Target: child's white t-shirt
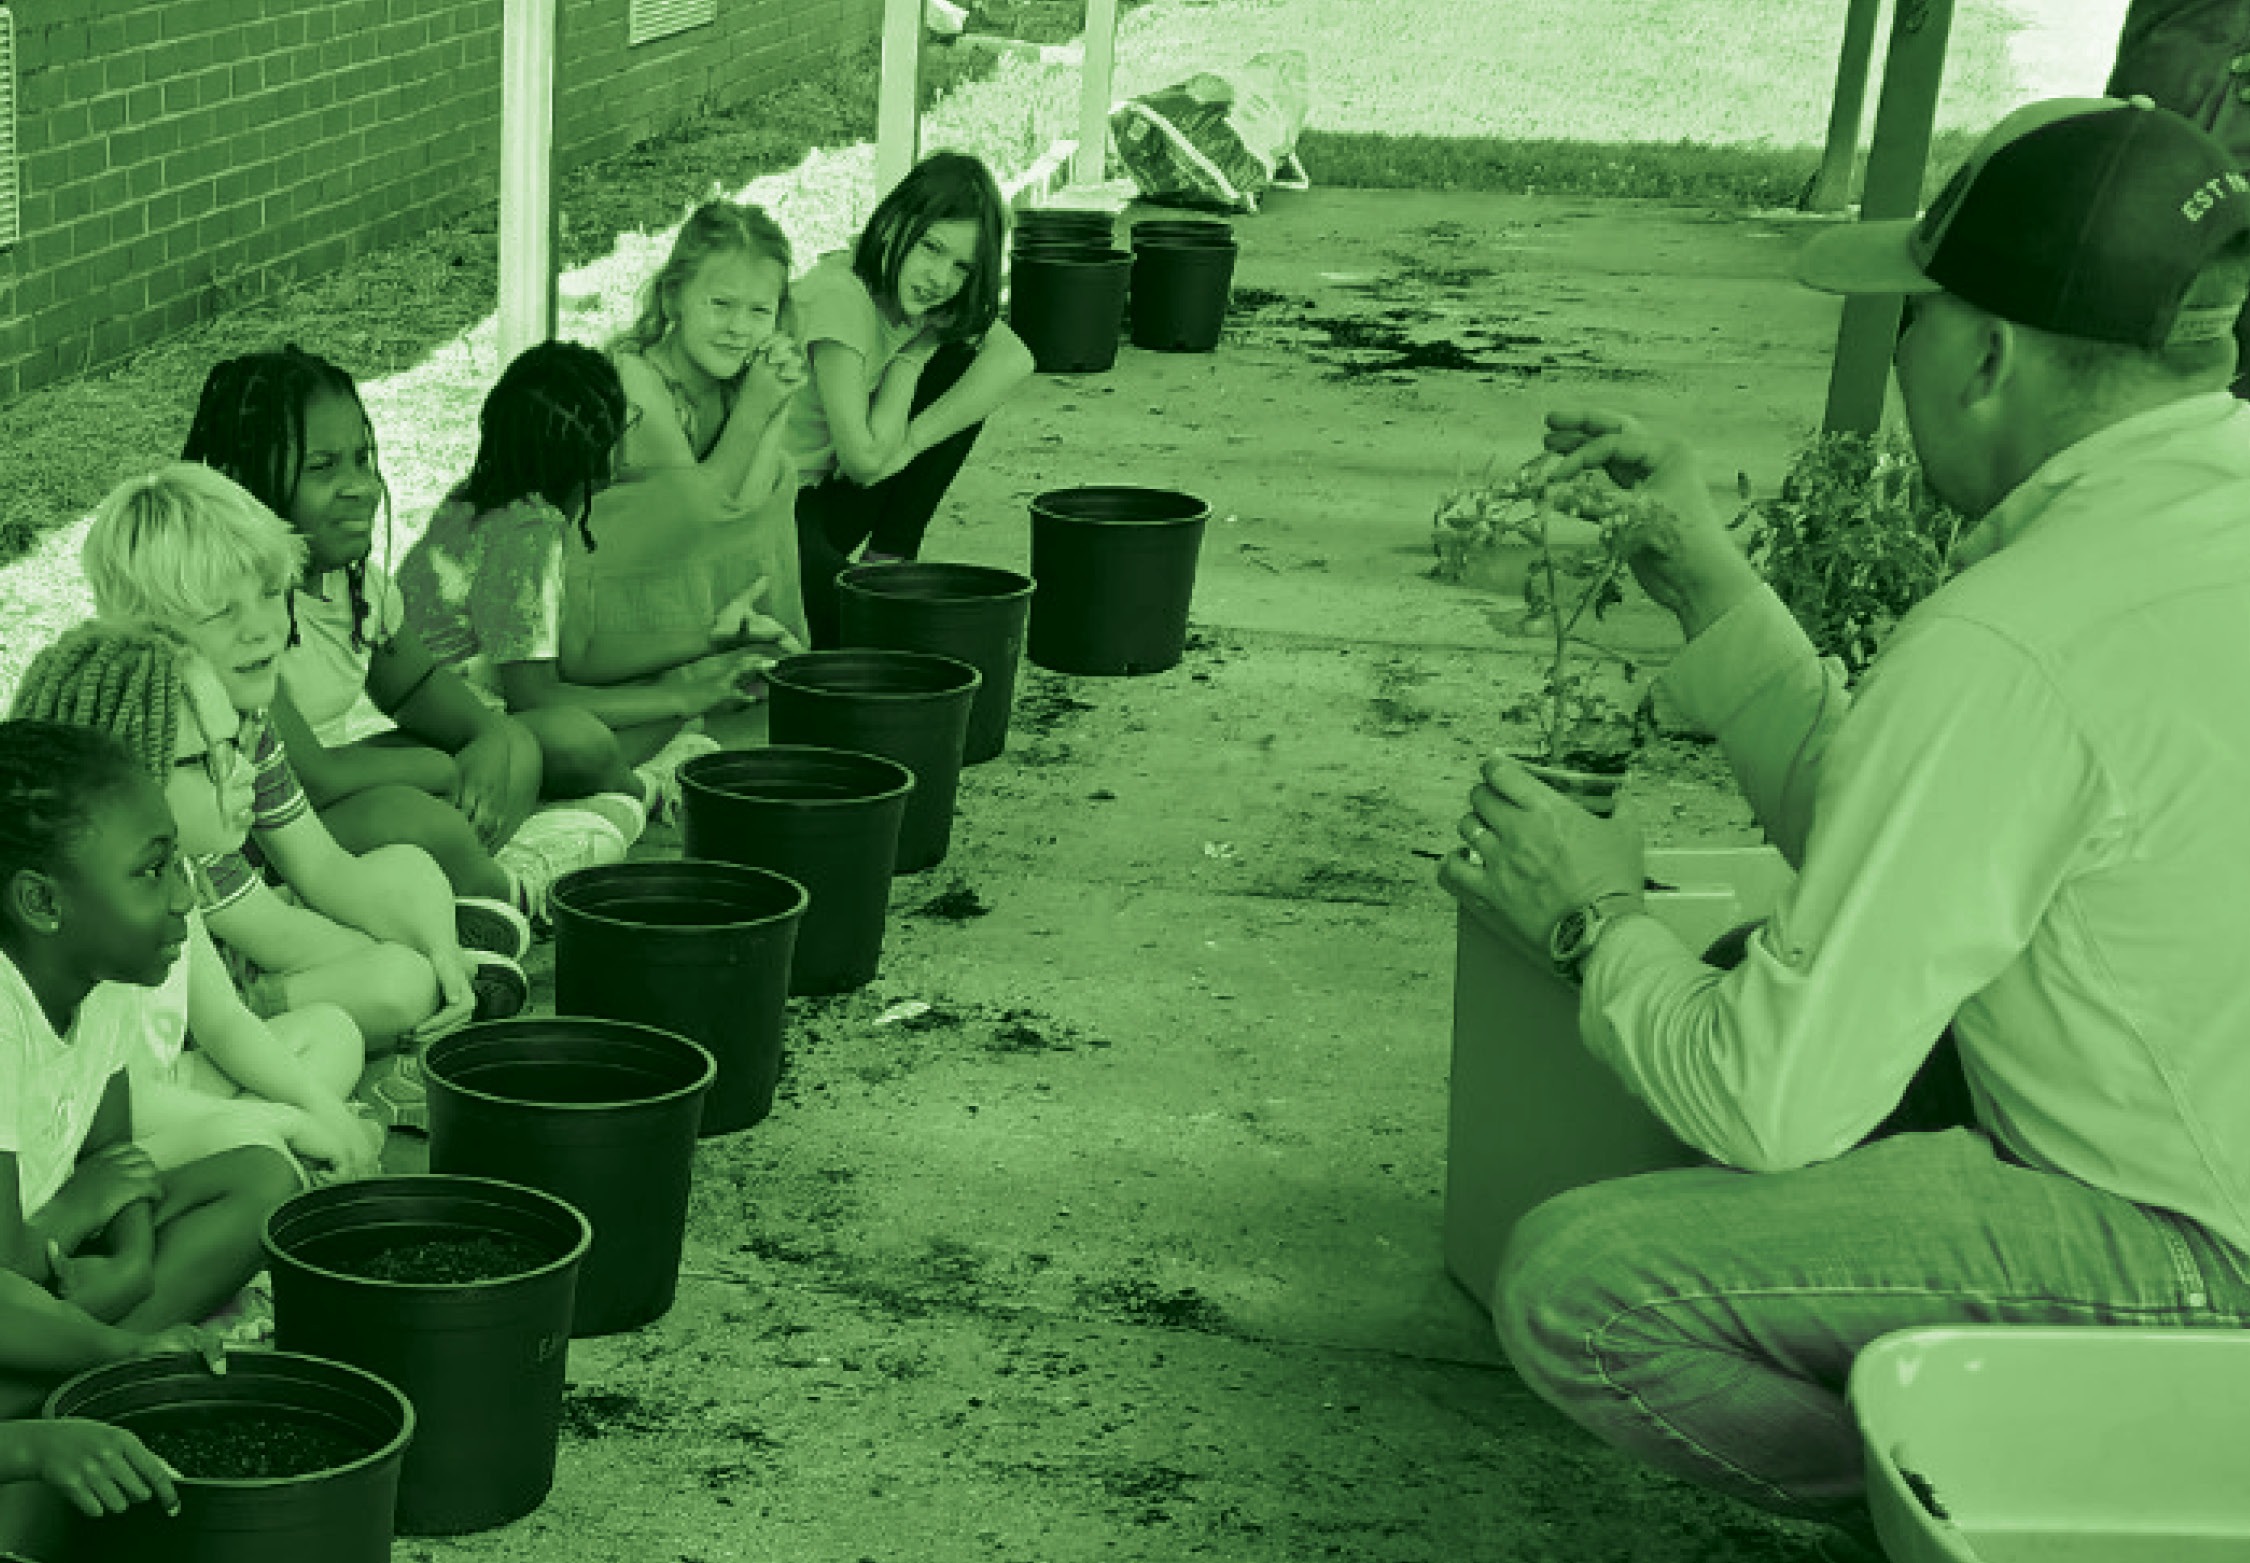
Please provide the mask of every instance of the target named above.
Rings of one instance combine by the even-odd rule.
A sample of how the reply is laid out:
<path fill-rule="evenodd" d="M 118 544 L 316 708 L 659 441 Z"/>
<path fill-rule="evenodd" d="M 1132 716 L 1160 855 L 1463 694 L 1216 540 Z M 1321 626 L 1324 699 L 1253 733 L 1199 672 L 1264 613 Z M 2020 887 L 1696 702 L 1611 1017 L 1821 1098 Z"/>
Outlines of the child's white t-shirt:
<path fill-rule="evenodd" d="M 282 652 L 278 666 L 291 700 L 324 747 L 340 747 L 396 725 L 367 697 L 366 686 L 373 644 L 389 639 L 406 622 L 405 606 L 398 588 L 372 560 L 365 567 L 363 593 L 369 609 L 360 636 L 366 644 L 356 650 L 352 644 L 352 598 L 347 573 L 339 569 L 303 583 L 295 591 L 292 605 L 300 643 Z"/>
<path fill-rule="evenodd" d="M 29 1219 L 48 1203 L 71 1176 L 80 1150 L 112 1075 L 152 1049 L 175 1020 L 184 1035 L 189 951 L 184 948 L 164 983 L 155 987 L 106 982 L 96 985 L 81 1003 L 66 1037 L 58 1037 L 25 979 L 5 952 L 0 950 L 0 1150 L 16 1156 L 22 1217 Z"/>

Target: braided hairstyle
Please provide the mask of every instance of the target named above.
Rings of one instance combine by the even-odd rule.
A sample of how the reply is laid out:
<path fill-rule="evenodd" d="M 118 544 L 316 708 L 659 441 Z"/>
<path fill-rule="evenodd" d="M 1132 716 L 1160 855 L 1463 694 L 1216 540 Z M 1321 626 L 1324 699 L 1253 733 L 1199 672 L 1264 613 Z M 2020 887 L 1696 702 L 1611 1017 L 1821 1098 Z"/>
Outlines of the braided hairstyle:
<path fill-rule="evenodd" d="M 595 547 L 589 523 L 594 492 L 611 480 L 615 452 L 625 427 L 628 402 L 613 361 L 601 352 L 580 344 L 550 340 L 527 349 L 511 363 L 485 399 L 479 416 L 480 444 L 470 474 L 453 492 L 481 515 L 537 494 L 561 513 L 576 499 L 577 513 L 570 517 L 590 553 Z"/>
<path fill-rule="evenodd" d="M 204 384 L 181 459 L 201 462 L 229 476 L 284 521 L 291 516 L 306 446 L 306 408 L 322 393 L 348 398 L 360 411 L 373 453 L 374 434 L 352 377 L 336 365 L 291 343 L 277 350 L 242 355 L 213 365 Z M 366 559 L 345 566 L 352 616 L 351 645 L 355 651 L 367 649 L 364 627 L 370 611 L 365 592 Z M 382 484 L 386 558 L 390 547 L 391 499 L 387 483 Z M 301 644 L 291 589 L 289 646 Z"/>
<path fill-rule="evenodd" d="M 96 729 L 49 722 L 11 719 L 0 723 L 0 888 L 12 883 L 20 871 L 50 872 L 63 865 L 90 828 L 100 805 L 136 782 L 142 768 L 116 739 Z M 5 917 L 0 915 L 0 931 L 7 931 Z M 12 903 L 12 896 L 0 895 L 0 902 Z"/>
<path fill-rule="evenodd" d="M 185 702 L 184 667 L 192 652 L 180 638 L 146 625 L 90 619 L 67 630 L 35 655 L 14 695 L 10 717 L 96 729 L 110 735 L 161 786 L 172 774 L 182 708 Z"/>

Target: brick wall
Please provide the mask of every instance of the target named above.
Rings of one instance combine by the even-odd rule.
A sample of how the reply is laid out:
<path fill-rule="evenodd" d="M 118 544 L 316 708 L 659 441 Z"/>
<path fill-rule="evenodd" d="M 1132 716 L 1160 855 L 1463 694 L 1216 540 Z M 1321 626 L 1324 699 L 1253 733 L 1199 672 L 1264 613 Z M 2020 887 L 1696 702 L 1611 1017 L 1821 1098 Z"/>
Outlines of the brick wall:
<path fill-rule="evenodd" d="M 40 0 L 15 6 L 22 239 L 0 255 L 0 399 L 118 361 L 155 340 L 281 285 L 309 279 L 496 197 L 502 0 Z M 718 22 L 628 49 L 628 0 L 560 0 L 564 33 L 555 116 L 559 168 L 606 156 L 679 123 L 700 106 L 738 103 L 877 33 L 882 0 L 718 0 Z"/>

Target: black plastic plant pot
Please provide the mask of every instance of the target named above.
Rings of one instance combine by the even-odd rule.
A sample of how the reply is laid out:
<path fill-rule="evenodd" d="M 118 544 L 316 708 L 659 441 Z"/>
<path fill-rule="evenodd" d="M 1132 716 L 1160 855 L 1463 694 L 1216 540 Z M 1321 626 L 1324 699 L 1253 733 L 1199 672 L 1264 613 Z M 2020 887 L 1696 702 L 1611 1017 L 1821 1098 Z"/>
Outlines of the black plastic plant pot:
<path fill-rule="evenodd" d="M 1131 228 L 1131 241 L 1136 249 L 1146 244 L 1158 242 L 1233 245 L 1236 241 L 1232 225 L 1219 221 L 1171 219 L 1153 219 L 1136 222 Z"/>
<path fill-rule="evenodd" d="M 701 1044 L 715 1058 L 716 1075 L 703 1104 L 699 1134 L 704 1138 L 749 1128 L 768 1116 L 779 1076 L 793 951 L 808 897 L 803 885 L 770 870 L 691 858 L 620 863 L 575 871 L 558 879 L 549 897 L 555 924 L 556 1013 L 630 1021 L 678 1034 Z"/>
<path fill-rule="evenodd" d="M 1030 208 L 1014 213 L 1013 230 L 1015 235 L 1064 232 L 1108 239 L 1114 236 L 1116 217 L 1110 212 L 1078 208 Z"/>
<path fill-rule="evenodd" d="M 491 1179 L 425 1174 L 379 1177 L 331 1185 L 294 1196 L 269 1215 L 263 1236 L 274 1284 L 277 1348 L 349 1364 L 395 1385 L 413 1404 L 417 1427 L 397 1483 L 396 1528 L 401 1535 L 454 1535 L 508 1524 L 539 1507 L 552 1486 L 568 1344 L 579 1268 L 591 1242 L 591 1227 L 580 1211 L 540 1190 Z"/>
<path fill-rule="evenodd" d="M 1052 256 L 1035 252 L 1016 255 L 1011 266 L 1009 323 L 1034 355 L 1036 369 L 1044 373 L 1104 373 L 1115 364 L 1133 261 L 1129 252 L 1112 250 L 1103 255 Z"/>
<path fill-rule="evenodd" d="M 592 1224 L 593 1242 L 579 1269 L 572 1320 L 572 1336 L 582 1339 L 640 1327 L 666 1314 L 675 1298 L 695 1149 L 704 1099 L 717 1073 L 710 1051 L 684 1036 L 631 1022 L 580 1016 L 540 1016 L 476 1023 L 428 1045 L 422 1057 L 429 1102 L 431 1172 L 489 1177 L 541 1190 L 575 1207 Z"/>
<path fill-rule="evenodd" d="M 169 1518 L 152 1502 L 98 1520 L 73 1516 L 72 1556 L 120 1563 L 389 1563 L 403 1456 L 417 1434 L 414 1407 L 393 1384 L 350 1364 L 287 1351 L 230 1353 L 227 1373 L 214 1376 L 197 1356 L 140 1357 L 83 1372 L 59 1387 L 46 1402 L 44 1416 L 101 1421 L 133 1432 L 179 1471 L 180 1514 Z"/>
<path fill-rule="evenodd" d="M 1035 583 L 1031 577 L 1006 569 L 957 563 L 906 563 L 854 567 L 838 574 L 836 584 L 844 646 L 921 651 L 955 658 L 975 666 L 982 677 L 972 707 L 962 760 L 964 767 L 985 763 L 1005 750 L 1018 662 L 1021 658 Z"/>
<path fill-rule="evenodd" d="M 1130 293 L 1131 340 L 1136 347 L 1154 351 L 1209 352 L 1216 348 L 1228 310 L 1236 252 L 1232 245 L 1187 244 L 1144 245 L 1136 250 Z"/>
<path fill-rule="evenodd" d="M 891 881 L 895 872 L 900 833 L 915 779 L 909 767 L 880 756 L 809 746 L 777 745 L 696 756 L 679 769 L 684 812 L 684 849 L 690 857 L 762 868 L 784 875 L 805 887 L 809 901 L 797 933 L 788 989 L 790 996 L 848 991 L 871 981 L 879 969 Z"/>
<path fill-rule="evenodd" d="M 1199 551 L 1210 508 L 1204 501 L 1186 493 L 1129 487 L 1086 487 L 1046 492 L 1032 499 L 1032 574 L 1037 583 L 1030 616 L 1027 654 L 1032 662 L 1051 671 L 1080 675 L 1141 675 L 1173 668 L 1183 657 Z"/>
<path fill-rule="evenodd" d="M 905 766 L 916 779 L 902 821 L 895 871 L 904 875 L 941 864 L 949 848 L 959 774 L 969 720 L 982 675 L 974 665 L 954 657 L 921 652 L 862 648 L 812 652 L 785 659 L 768 671 L 770 740 L 776 744 L 802 744 L 881 756 Z"/>

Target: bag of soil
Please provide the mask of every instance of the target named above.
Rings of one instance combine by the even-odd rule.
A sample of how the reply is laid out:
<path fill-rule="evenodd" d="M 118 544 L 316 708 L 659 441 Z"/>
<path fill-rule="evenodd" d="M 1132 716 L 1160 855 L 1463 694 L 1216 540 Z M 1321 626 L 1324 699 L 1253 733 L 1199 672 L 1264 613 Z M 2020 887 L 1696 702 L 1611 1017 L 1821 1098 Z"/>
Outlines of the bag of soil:
<path fill-rule="evenodd" d="M 1266 188 L 1305 189 L 1310 183 L 1294 152 L 1309 112 L 1309 59 L 1303 51 L 1280 51 L 1255 56 L 1233 69 L 1200 73 L 1176 85 L 1126 101 L 1111 113 L 1110 122 L 1120 159 L 1147 201 L 1158 204 L 1254 213 Z"/>

